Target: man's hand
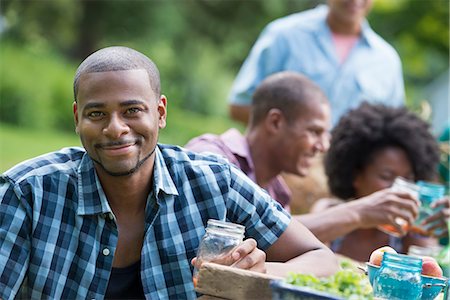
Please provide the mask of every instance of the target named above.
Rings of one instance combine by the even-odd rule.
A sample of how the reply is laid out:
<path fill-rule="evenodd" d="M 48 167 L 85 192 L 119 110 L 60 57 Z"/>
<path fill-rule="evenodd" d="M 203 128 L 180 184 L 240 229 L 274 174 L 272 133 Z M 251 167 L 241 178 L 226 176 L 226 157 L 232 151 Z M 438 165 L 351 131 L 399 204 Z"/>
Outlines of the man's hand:
<path fill-rule="evenodd" d="M 233 260 L 232 266 L 242 269 L 250 270 L 263 273 L 266 273 L 265 263 L 266 259 L 266 253 L 258 248 L 257 247 L 257 242 L 253 239 L 247 239 L 236 248 L 233 252 L 231 256 Z"/>
<path fill-rule="evenodd" d="M 436 201 L 431 204 L 431 208 L 434 210 L 439 207 L 441 207 L 437 212 L 432 215 L 424 220 L 420 225 L 428 229 L 428 233 L 433 236 L 438 237 L 443 237 L 448 236 L 449 232 L 447 231 L 449 230 L 448 225 L 450 221 L 450 196 L 445 197 Z"/>
<path fill-rule="evenodd" d="M 257 244 L 255 240 L 250 238 L 244 241 L 239 245 L 228 255 L 219 257 L 210 261 L 214 263 L 235 267 L 240 269 L 244 269 L 258 272 L 262 273 L 266 273 L 265 263 L 266 257 L 266 253 L 263 251 L 257 248 Z M 202 262 L 201 263 L 196 257 L 190 262 L 199 270 Z"/>
<path fill-rule="evenodd" d="M 390 189 L 384 189 L 367 196 L 354 201 L 354 204 L 360 215 L 360 220 L 362 228 L 372 228 L 380 225 L 389 224 L 402 231 L 405 230 L 396 221 L 397 217 L 407 221 L 410 225 L 413 223 L 418 214 L 419 201 L 413 197 L 409 193 L 393 191 Z"/>

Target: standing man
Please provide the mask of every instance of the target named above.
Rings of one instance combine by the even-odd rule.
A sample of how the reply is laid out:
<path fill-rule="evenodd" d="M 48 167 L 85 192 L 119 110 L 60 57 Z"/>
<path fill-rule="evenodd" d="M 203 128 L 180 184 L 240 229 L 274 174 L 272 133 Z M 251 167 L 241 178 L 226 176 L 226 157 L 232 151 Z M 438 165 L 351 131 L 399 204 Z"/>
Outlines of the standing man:
<path fill-rule="evenodd" d="M 192 278 L 193 267 L 190 263 L 195 256 L 208 219 L 216 219 L 242 224 L 246 229 L 246 240 L 234 250 L 228 262 L 238 268 L 283 275 L 291 271 L 315 274 L 319 276 L 334 274 L 338 267 L 333 253 L 299 222 L 293 221 L 283 209 L 241 172 L 218 157 L 201 155 L 185 151 L 178 147 L 158 144 L 159 130 L 166 126 L 167 98 L 161 94 L 158 69 L 150 59 L 137 51 L 123 47 L 108 47 L 95 52 L 82 62 L 75 75 L 73 109 L 76 128 L 84 148 L 67 148 L 41 156 L 17 165 L 0 176 L 0 299 L 104 299 L 196 299 Z"/>
<path fill-rule="evenodd" d="M 372 0 L 328 0 L 328 6 L 323 5 L 307 11 L 294 14 L 274 21 L 265 28 L 256 42 L 238 74 L 229 97 L 231 118 L 247 123 L 252 95 L 262 80 L 271 74 L 285 70 L 295 71 L 303 74 L 319 85 L 329 99 L 332 113 L 332 127 L 336 124 L 343 113 L 365 101 L 393 106 L 401 106 L 404 102 L 404 87 L 401 62 L 397 52 L 385 41 L 371 29 L 365 18 L 371 8 Z"/>

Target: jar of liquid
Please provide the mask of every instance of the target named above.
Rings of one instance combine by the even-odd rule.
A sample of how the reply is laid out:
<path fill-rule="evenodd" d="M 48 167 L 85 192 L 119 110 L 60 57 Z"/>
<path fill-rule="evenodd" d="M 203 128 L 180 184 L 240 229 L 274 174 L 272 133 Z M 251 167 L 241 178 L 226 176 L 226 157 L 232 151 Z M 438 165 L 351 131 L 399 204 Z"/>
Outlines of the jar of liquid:
<path fill-rule="evenodd" d="M 433 209 L 430 205 L 435 201 L 440 199 L 444 197 L 445 187 L 444 185 L 422 181 L 418 181 L 417 184 L 419 187 L 419 199 L 421 203 L 421 207 L 419 209 L 419 216 L 411 226 L 410 231 L 424 235 L 428 234 L 427 233 L 427 228 L 422 226 L 421 222 L 438 211 L 440 208 Z M 441 232 L 436 232 L 437 235 Z"/>
<path fill-rule="evenodd" d="M 206 232 L 201 241 L 197 253 L 197 259 L 199 263 L 208 262 L 215 262 L 221 264 L 227 264 L 227 261 L 230 261 L 229 256 L 234 249 L 243 241 L 245 230 L 244 226 L 238 224 L 211 219 L 207 223 Z M 196 287 L 198 271 L 195 267 L 193 277 L 194 281 L 194 285 Z"/>
<path fill-rule="evenodd" d="M 420 187 L 413 182 L 411 182 L 401 177 L 397 177 L 391 187 L 392 190 L 398 192 L 405 192 L 411 194 L 412 198 L 419 199 L 419 193 Z M 379 230 L 396 237 L 401 237 L 407 234 L 408 229 L 408 225 L 407 221 L 401 218 L 397 217 L 395 221 L 400 227 L 403 230 L 400 230 L 396 227 L 390 224 L 387 224 L 379 226 L 378 227 Z"/>
<path fill-rule="evenodd" d="M 384 252 L 381 266 L 373 283 L 373 291 L 374 297 L 378 299 L 401 300 L 410 300 L 421 299 L 422 291 L 422 280 L 421 276 L 422 262 L 420 258 L 394 253 Z"/>

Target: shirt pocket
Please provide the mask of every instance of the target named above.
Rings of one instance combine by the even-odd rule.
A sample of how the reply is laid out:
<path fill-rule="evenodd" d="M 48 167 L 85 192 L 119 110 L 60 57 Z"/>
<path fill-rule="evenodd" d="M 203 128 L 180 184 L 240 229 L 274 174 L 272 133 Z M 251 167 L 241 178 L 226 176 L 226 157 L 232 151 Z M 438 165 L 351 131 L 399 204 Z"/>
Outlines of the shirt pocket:
<path fill-rule="evenodd" d="M 386 74 L 386 70 L 382 68 L 371 68 L 373 69 L 365 70 L 360 72 L 356 75 L 356 79 L 357 85 L 360 91 L 361 100 L 371 102 L 385 103 L 389 103 L 392 94 L 392 90 L 393 78 L 390 74 Z"/>
<path fill-rule="evenodd" d="M 300 57 L 291 56 L 288 60 L 287 64 L 286 69 L 303 74 L 311 80 L 320 85 L 325 82 L 329 82 L 334 74 L 334 66 L 329 62 L 327 58 L 323 57 L 317 57 L 309 59 L 303 59 Z"/>
<path fill-rule="evenodd" d="M 198 247 L 198 245 L 196 246 L 191 243 L 185 243 L 183 240 L 179 239 L 174 239 L 174 243 L 168 243 L 162 247 L 164 248 L 167 256 L 168 257 L 181 257 L 185 256 L 189 261 L 189 263 L 191 259 L 196 256 L 196 252 Z"/>
<path fill-rule="evenodd" d="M 194 268 L 190 261 L 196 256 L 196 248 L 185 247 L 182 242 L 175 244 L 178 246 L 173 245 L 173 247 L 163 248 L 165 250 L 160 252 L 160 262 L 162 266 L 165 278 L 165 280 L 170 279 L 169 281 L 174 280 L 182 280 L 188 281 L 192 279 L 192 273 Z M 176 284 L 180 284 L 182 283 L 177 281 Z"/>

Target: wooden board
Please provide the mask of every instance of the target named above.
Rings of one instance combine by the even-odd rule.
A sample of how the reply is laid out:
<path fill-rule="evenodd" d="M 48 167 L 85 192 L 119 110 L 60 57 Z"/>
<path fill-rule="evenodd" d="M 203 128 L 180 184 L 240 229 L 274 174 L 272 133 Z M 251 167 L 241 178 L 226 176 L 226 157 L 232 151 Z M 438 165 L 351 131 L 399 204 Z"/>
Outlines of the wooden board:
<path fill-rule="evenodd" d="M 272 299 L 272 293 L 269 284 L 271 280 L 281 280 L 284 278 L 271 275 L 259 273 L 211 263 L 204 263 L 200 269 L 198 277 L 198 281 L 196 291 L 205 295 L 199 299 L 218 299 L 209 297 L 210 296 L 226 299 L 236 300 L 245 299 Z"/>

